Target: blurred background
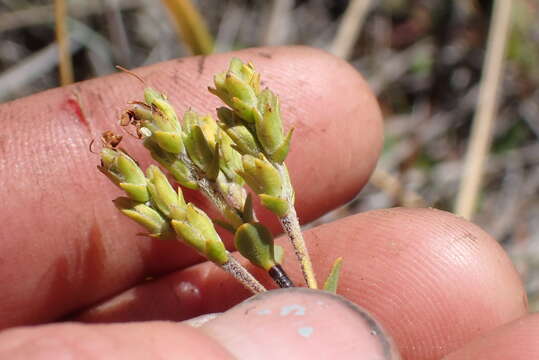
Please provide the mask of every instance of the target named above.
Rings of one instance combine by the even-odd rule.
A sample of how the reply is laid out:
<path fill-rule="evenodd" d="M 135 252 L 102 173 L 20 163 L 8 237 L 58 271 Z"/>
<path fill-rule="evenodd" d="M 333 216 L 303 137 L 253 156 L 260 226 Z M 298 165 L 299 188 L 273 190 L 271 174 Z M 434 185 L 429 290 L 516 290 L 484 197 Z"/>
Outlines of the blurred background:
<path fill-rule="evenodd" d="M 262 45 L 302 44 L 325 49 L 347 60 L 363 74 L 378 97 L 385 119 L 385 146 L 380 163 L 368 186 L 353 201 L 316 222 L 325 222 L 357 212 L 393 206 L 428 206 L 456 212 L 474 221 L 495 237 L 509 253 L 525 281 L 532 310 L 539 311 L 539 146 L 537 139 L 539 132 L 539 27 L 538 18 L 539 0 L 301 0 L 92 0 L 0 0 L 0 102 L 5 102 L 46 89 L 115 72 L 115 64 L 131 68 L 194 54 L 206 54 Z M 482 175 L 480 185 L 474 187 L 473 181 Z"/>

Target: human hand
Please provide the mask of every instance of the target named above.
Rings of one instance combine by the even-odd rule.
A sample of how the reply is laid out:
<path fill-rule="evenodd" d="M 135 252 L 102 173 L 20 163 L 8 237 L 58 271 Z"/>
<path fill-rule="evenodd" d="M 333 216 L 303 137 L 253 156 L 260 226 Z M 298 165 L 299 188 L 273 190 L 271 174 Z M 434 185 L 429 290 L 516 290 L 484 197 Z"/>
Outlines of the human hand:
<path fill-rule="evenodd" d="M 437 359 L 452 352 L 448 359 L 513 359 L 539 356 L 536 334 L 539 328 L 539 316 L 526 315 L 526 296 L 516 272 L 500 246 L 479 228 L 450 214 L 432 209 L 390 209 L 363 213 L 307 231 L 305 235 L 318 274 L 322 279 L 334 258 L 344 256 L 339 293 L 370 312 L 386 330 L 375 338 L 362 316 L 348 316 L 354 312 L 339 300 L 296 290 L 265 294 L 262 300 L 244 303 L 198 329 L 177 322 L 133 322 L 147 320 L 185 320 L 199 315 L 224 311 L 248 296 L 247 292 L 226 274 L 179 243 L 133 236 L 141 230 L 119 214 L 109 201 L 119 193 L 94 169 L 99 159 L 87 149 L 91 139 L 115 125 L 117 114 L 129 100 L 141 97 L 142 86 L 124 73 L 42 93 L 0 106 L 3 129 L 0 138 L 0 178 L 4 195 L 0 231 L 0 328 L 56 322 L 67 318 L 88 322 L 118 322 L 123 324 L 97 325 L 58 324 L 17 328 L 0 333 L 0 358 L 61 358 L 62 351 L 78 358 L 189 358 L 227 358 L 243 356 L 248 343 L 257 345 L 261 359 L 298 353 L 298 357 L 324 358 L 324 351 L 342 349 L 331 356 L 343 358 L 369 358 L 371 353 L 382 353 L 386 334 L 391 338 L 404 359 Z M 362 80 L 348 64 L 319 51 L 305 48 L 250 49 L 233 55 L 254 62 L 268 84 L 281 98 L 283 118 L 297 129 L 288 161 L 296 191 L 299 216 L 305 223 L 352 198 L 364 184 L 374 167 L 382 141 L 381 118 L 375 100 Z M 214 73 L 225 68 L 232 54 L 224 54 L 201 58 L 183 59 L 136 70 L 154 87 L 165 92 L 180 112 L 191 106 L 200 111 L 212 112 L 219 100 L 203 94 Z M 295 318 L 246 317 L 253 303 L 273 311 L 298 302 L 310 307 L 309 337 L 299 334 Z M 301 276 L 292 255 L 283 265 L 298 284 Z M 146 154 L 126 136 L 125 146 L 137 159 L 147 159 Z M 319 301 L 335 305 L 316 308 Z"/>

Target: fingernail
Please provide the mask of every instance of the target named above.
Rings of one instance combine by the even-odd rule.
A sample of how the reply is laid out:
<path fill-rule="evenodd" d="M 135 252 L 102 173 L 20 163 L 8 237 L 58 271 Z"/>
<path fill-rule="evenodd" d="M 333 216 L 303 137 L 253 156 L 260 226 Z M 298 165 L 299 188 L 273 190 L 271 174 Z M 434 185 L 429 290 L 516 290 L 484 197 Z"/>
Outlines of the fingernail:
<path fill-rule="evenodd" d="M 211 314 L 206 314 L 198 316 L 182 322 L 183 323 L 192 327 L 198 328 L 210 321 L 215 319 L 221 315 L 221 313 L 209 313 Z"/>
<path fill-rule="evenodd" d="M 201 325 L 200 329 L 218 341 L 238 359 L 334 359 L 362 358 L 371 360 L 400 359 L 391 339 L 374 318 L 364 310 L 342 297 L 331 293 L 303 288 L 290 288 L 270 291 L 253 297 Z"/>

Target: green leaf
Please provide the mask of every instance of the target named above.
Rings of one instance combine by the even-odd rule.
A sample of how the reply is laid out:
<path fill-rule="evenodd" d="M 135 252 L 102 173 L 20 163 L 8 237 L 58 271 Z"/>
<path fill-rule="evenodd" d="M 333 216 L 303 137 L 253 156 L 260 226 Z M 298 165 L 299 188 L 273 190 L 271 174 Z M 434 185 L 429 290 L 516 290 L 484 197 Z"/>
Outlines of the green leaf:
<path fill-rule="evenodd" d="M 243 207 L 242 216 L 244 222 L 253 222 L 254 220 L 254 213 L 252 199 L 252 195 L 248 194 Z"/>
<path fill-rule="evenodd" d="M 290 145 L 292 136 L 294 131 L 293 127 L 288 133 L 284 140 L 278 148 L 273 153 L 269 155 L 270 159 L 280 164 L 282 164 L 285 160 L 287 156 L 290 149 Z"/>
<path fill-rule="evenodd" d="M 338 285 L 340 275 L 340 271 L 342 266 L 342 258 L 340 257 L 335 260 L 335 261 L 332 267 L 329 275 L 324 284 L 324 285 L 323 289 L 330 292 L 336 293 Z"/>
<path fill-rule="evenodd" d="M 239 252 L 253 264 L 266 270 L 267 271 L 277 264 L 275 257 L 273 237 L 269 230 L 266 227 L 259 223 L 246 223 L 237 228 L 234 240 L 235 245 Z"/>

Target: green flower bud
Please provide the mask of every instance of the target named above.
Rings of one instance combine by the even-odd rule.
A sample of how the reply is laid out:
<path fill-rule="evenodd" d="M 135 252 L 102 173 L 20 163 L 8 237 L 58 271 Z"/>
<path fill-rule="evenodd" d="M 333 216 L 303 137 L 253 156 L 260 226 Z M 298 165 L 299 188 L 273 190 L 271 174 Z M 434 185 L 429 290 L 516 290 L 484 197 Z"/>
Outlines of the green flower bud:
<path fill-rule="evenodd" d="M 269 195 L 265 194 L 260 194 L 259 197 L 262 205 L 266 208 L 273 212 L 276 216 L 281 217 L 285 216 L 289 210 L 289 205 L 286 200 L 279 197 Z"/>
<path fill-rule="evenodd" d="M 225 107 L 217 108 L 217 113 L 220 120 L 219 126 L 227 133 L 234 143 L 237 150 L 239 152 L 243 155 L 248 154 L 256 157 L 261 151 L 254 136 L 249 130 L 234 113 L 234 112 Z"/>
<path fill-rule="evenodd" d="M 169 237 L 169 226 L 167 220 L 158 212 L 152 208 L 142 203 L 134 201 L 128 198 L 120 197 L 113 201 L 115 205 L 122 213 L 135 221 L 147 229 L 152 237 Z"/>
<path fill-rule="evenodd" d="M 166 132 L 157 130 L 158 131 L 152 131 L 152 137 L 159 146 L 165 151 L 174 154 L 178 154 L 182 152 L 184 148 L 184 145 L 182 139 L 181 133 Z"/>
<path fill-rule="evenodd" d="M 278 97 L 266 88 L 259 96 L 258 110 L 255 116 L 255 125 L 257 137 L 267 154 L 273 154 L 280 146 L 283 143 L 284 139 L 282 124 L 280 113 L 280 107 Z"/>
<path fill-rule="evenodd" d="M 232 72 L 228 72 L 225 77 L 225 85 L 228 95 L 230 99 L 236 98 L 240 100 L 248 106 L 253 107 L 257 105 L 258 100 L 255 92 L 248 82 L 245 81 Z"/>
<path fill-rule="evenodd" d="M 150 105 L 157 99 L 166 99 L 165 95 L 159 92 L 152 88 L 148 87 L 144 89 L 144 99 L 147 104 Z"/>
<path fill-rule="evenodd" d="M 221 265 L 228 261 L 228 254 L 219 236 L 215 230 L 214 226 L 210 218 L 201 210 L 195 207 L 193 204 L 189 203 L 186 207 L 185 215 L 184 219 L 172 220 L 172 225 L 178 235 L 180 235 L 188 245 L 192 246 L 211 261 Z"/>
<path fill-rule="evenodd" d="M 201 210 L 191 203 L 188 203 L 186 210 L 186 216 L 185 220 L 192 226 L 199 230 L 203 235 L 206 241 L 221 241 L 216 231 L 210 218 Z"/>
<path fill-rule="evenodd" d="M 278 263 L 275 257 L 275 251 L 273 237 L 269 230 L 266 227 L 259 223 L 252 222 L 241 225 L 236 231 L 234 239 L 235 246 L 239 252 L 253 264 L 268 271 Z"/>
<path fill-rule="evenodd" d="M 167 99 L 165 95 L 151 88 L 146 88 L 144 91 L 145 102 L 153 108 L 157 110 L 153 112 L 154 118 L 154 121 L 159 129 L 163 131 L 181 132 L 181 126 L 178 118 L 174 109 Z M 157 113 L 160 116 L 157 118 L 154 117 Z"/>
<path fill-rule="evenodd" d="M 165 151 L 154 141 L 150 138 L 146 138 L 143 144 L 150 152 L 153 159 L 160 163 L 165 169 L 167 169 L 177 182 L 183 186 L 192 189 L 197 189 L 198 187 L 189 170 L 183 162 L 175 155 Z"/>
<path fill-rule="evenodd" d="M 219 128 L 216 121 L 212 117 L 208 115 L 204 116 L 198 114 L 192 110 L 188 110 L 184 115 L 183 121 L 186 128 L 186 132 L 188 132 L 195 126 L 200 127 L 209 145 L 213 148 L 216 144 L 216 139 Z"/>
<path fill-rule="evenodd" d="M 103 148 L 100 153 L 101 157 L 101 165 L 97 168 L 110 179 L 114 183 L 124 190 L 131 199 L 141 202 L 146 202 L 149 198 L 146 181 L 144 174 L 136 162 L 125 153 L 119 150 L 108 148 Z"/>
<path fill-rule="evenodd" d="M 152 204 L 153 202 L 158 210 L 162 212 L 166 217 L 171 218 L 171 213 L 176 209 L 181 208 L 185 208 L 186 204 L 180 189 L 176 192 L 169 182 L 165 175 L 157 166 L 150 165 L 147 170 L 148 187 L 151 197 Z"/>
<path fill-rule="evenodd" d="M 185 140 L 188 144 L 187 150 L 189 155 L 195 164 L 200 168 L 205 171 L 206 176 L 211 180 L 215 181 L 219 174 L 221 168 L 231 181 L 240 177 L 234 172 L 236 168 L 241 167 L 241 156 L 231 147 L 233 142 L 229 137 L 220 130 L 215 120 L 210 116 L 201 116 L 190 110 L 184 115 L 185 133 Z M 200 135 L 201 130 L 204 140 Z"/>
<path fill-rule="evenodd" d="M 230 63 L 228 71 L 229 73 L 233 73 L 251 86 L 255 92 L 257 96 L 260 92 L 260 73 L 256 72 L 252 63 L 243 63 L 239 58 L 233 58 Z"/>
<path fill-rule="evenodd" d="M 196 166 L 206 172 L 210 169 L 215 160 L 213 150 L 210 145 L 206 139 L 202 130 L 199 125 L 195 125 L 190 128 L 188 133 L 184 134 L 184 143 L 188 154 L 190 158 Z"/>
<path fill-rule="evenodd" d="M 232 58 L 230 61 L 229 65 L 228 72 L 232 73 L 244 79 L 247 74 L 244 70 L 243 72 L 242 69 L 244 65 L 243 61 L 238 58 Z"/>
<path fill-rule="evenodd" d="M 235 110 L 244 121 L 251 123 L 254 121 L 253 112 L 256 108 L 258 101 L 257 97 L 260 92 L 260 75 L 255 72 L 252 64 L 244 64 L 241 60 L 234 58 L 231 61 L 228 72 L 217 74 L 214 78 L 215 88 L 209 88 L 209 91 L 219 97 L 229 106 Z"/>
<path fill-rule="evenodd" d="M 239 172 L 247 184 L 258 194 L 265 194 L 277 197 L 281 196 L 282 188 L 282 183 L 279 172 L 267 160 L 247 155 L 242 156 L 243 164 L 243 170 Z"/>
<path fill-rule="evenodd" d="M 178 154 L 182 152 L 184 148 L 181 135 L 181 125 L 177 116 L 171 104 L 167 101 L 165 96 L 148 87 L 145 91 L 145 99 L 148 104 L 135 104 L 132 110 L 137 119 L 141 120 L 142 126 L 151 132 L 150 137 L 164 150 L 174 154 Z M 149 116 L 148 112 L 152 114 Z"/>
<path fill-rule="evenodd" d="M 182 238 L 185 243 L 194 248 L 201 253 L 204 253 L 205 249 L 205 241 L 202 235 L 198 229 L 194 228 L 184 220 L 172 219 L 171 223 L 176 233 Z"/>

